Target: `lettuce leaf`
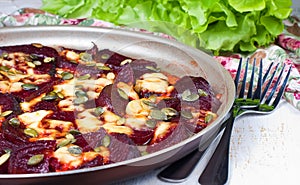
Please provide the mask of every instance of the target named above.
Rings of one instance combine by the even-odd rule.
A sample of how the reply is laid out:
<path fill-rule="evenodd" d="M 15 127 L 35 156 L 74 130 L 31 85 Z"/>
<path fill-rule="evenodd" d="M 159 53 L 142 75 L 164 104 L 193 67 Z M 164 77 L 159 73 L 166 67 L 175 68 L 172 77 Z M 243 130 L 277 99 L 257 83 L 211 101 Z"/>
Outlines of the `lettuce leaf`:
<path fill-rule="evenodd" d="M 282 20 L 288 18 L 291 13 L 292 9 L 290 8 L 292 4 L 291 0 L 211 0 L 207 1 L 189 0 L 87 0 L 43 0 L 43 4 L 42 9 L 49 12 L 60 15 L 67 18 L 80 18 L 84 17 L 91 18 L 95 18 L 111 22 L 117 25 L 123 25 L 146 29 L 150 31 L 161 32 L 171 35 L 183 43 L 202 49 L 212 50 L 216 54 L 223 51 L 229 51 L 233 52 L 240 51 L 246 52 L 253 51 L 259 47 L 265 46 L 273 42 L 276 38 L 282 32 L 284 28 Z"/>

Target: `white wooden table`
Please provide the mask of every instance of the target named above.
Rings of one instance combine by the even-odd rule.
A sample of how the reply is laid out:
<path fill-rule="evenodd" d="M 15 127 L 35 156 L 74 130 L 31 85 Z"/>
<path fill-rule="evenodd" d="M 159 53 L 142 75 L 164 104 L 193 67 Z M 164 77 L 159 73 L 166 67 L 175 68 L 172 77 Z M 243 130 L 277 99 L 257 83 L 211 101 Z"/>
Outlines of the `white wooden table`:
<path fill-rule="evenodd" d="M 233 185 L 300 185 L 299 181 L 300 177 L 299 173 L 300 169 L 300 112 L 283 100 L 278 109 L 273 114 L 261 116 L 251 116 L 249 115 L 238 118 L 235 123 L 231 139 L 230 160 L 230 164 L 231 172 L 228 184 Z M 42 4 L 41 0 L 0 0 L 0 12 L 8 14 L 20 8 L 28 7 L 35 8 L 39 8 Z M 162 169 L 158 169 L 139 177 L 115 184 L 118 185 L 124 184 L 137 185 L 170 185 L 174 183 L 163 182 L 156 178 L 156 174 Z M 198 178 L 203 168 L 213 151 L 215 144 L 206 153 L 203 160 L 200 161 L 195 170 L 190 176 L 186 182 L 176 184 L 180 185 L 194 185 L 198 184 Z M 293 8 L 299 15 L 300 9 L 300 0 L 294 0 Z"/>

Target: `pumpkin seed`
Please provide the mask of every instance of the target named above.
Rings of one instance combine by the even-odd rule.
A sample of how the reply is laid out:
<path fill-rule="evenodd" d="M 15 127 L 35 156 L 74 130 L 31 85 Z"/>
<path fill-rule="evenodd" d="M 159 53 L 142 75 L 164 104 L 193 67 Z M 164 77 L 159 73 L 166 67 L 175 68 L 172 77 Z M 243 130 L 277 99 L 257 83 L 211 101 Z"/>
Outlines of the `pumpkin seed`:
<path fill-rule="evenodd" d="M 101 143 L 102 146 L 107 147 L 110 145 L 110 141 L 111 141 L 109 136 L 107 135 L 105 135 L 102 140 Z"/>
<path fill-rule="evenodd" d="M 0 159 L 0 166 L 6 162 L 9 158 L 11 154 L 11 152 L 7 152 L 1 156 Z"/>
<path fill-rule="evenodd" d="M 160 69 L 158 68 L 156 68 L 152 66 L 147 66 L 144 68 L 151 70 L 155 72 L 160 72 Z"/>
<path fill-rule="evenodd" d="M 76 96 L 79 97 L 83 96 L 87 96 L 87 93 L 85 91 L 81 90 L 76 90 L 75 93 Z"/>
<path fill-rule="evenodd" d="M 82 61 L 87 62 L 94 60 L 93 59 L 92 55 L 88 53 L 84 52 L 82 53 L 80 53 L 79 56 Z"/>
<path fill-rule="evenodd" d="M 156 104 L 149 100 L 142 100 L 142 103 L 147 106 L 152 107 L 156 107 Z"/>
<path fill-rule="evenodd" d="M 0 66 L 0 71 L 8 72 L 10 69 L 9 67 L 5 66 Z"/>
<path fill-rule="evenodd" d="M 72 73 L 68 72 L 64 72 L 60 75 L 62 75 L 62 79 L 65 80 L 69 80 L 73 78 L 74 76 Z"/>
<path fill-rule="evenodd" d="M 79 96 L 81 97 L 76 97 L 78 98 L 74 99 L 73 103 L 76 105 L 82 104 L 87 102 L 88 101 L 88 97 L 84 96 Z"/>
<path fill-rule="evenodd" d="M 191 112 L 186 110 L 182 110 L 181 112 L 181 116 L 185 117 L 183 118 L 192 119 L 193 117 L 193 116 Z"/>
<path fill-rule="evenodd" d="M 99 147 L 94 148 L 94 151 L 99 153 L 100 151 L 101 153 L 102 148 L 101 150 L 101 146 Z"/>
<path fill-rule="evenodd" d="M 44 58 L 43 62 L 45 63 L 49 63 L 55 60 L 55 58 L 53 57 L 48 57 Z"/>
<path fill-rule="evenodd" d="M 98 66 L 97 68 L 100 70 L 108 71 L 112 69 L 111 68 L 107 66 Z"/>
<path fill-rule="evenodd" d="M 50 95 L 50 93 L 48 94 L 42 98 L 42 100 L 47 101 L 49 101 L 56 100 L 58 97 L 56 93 L 55 94 L 51 93 Z"/>
<path fill-rule="evenodd" d="M 31 137 L 37 137 L 39 135 L 37 131 L 34 129 L 30 128 L 26 128 L 24 131 L 25 134 Z"/>
<path fill-rule="evenodd" d="M 178 114 L 177 110 L 176 110 L 172 108 L 164 108 L 160 110 L 167 115 L 169 117 L 173 117 L 178 115 Z"/>
<path fill-rule="evenodd" d="M 1 54 L 0 58 L 6 58 L 10 55 L 9 54 L 5 52 Z"/>
<path fill-rule="evenodd" d="M 166 114 L 163 112 L 159 110 L 155 109 L 153 109 L 152 111 L 151 109 L 150 116 L 151 118 L 157 120 L 167 120 L 168 119 Z"/>
<path fill-rule="evenodd" d="M 29 67 L 34 68 L 37 66 L 35 64 L 31 62 L 28 62 L 26 63 Z"/>
<path fill-rule="evenodd" d="M 205 123 L 209 123 L 214 117 L 215 116 L 211 113 L 207 113 L 205 117 Z"/>
<path fill-rule="evenodd" d="M 63 147 L 71 143 L 72 140 L 70 139 L 63 139 L 62 141 L 57 144 L 57 146 L 58 148 Z"/>
<path fill-rule="evenodd" d="M 94 113 L 98 116 L 99 116 L 105 112 L 104 108 L 100 106 L 99 106 L 94 109 Z"/>
<path fill-rule="evenodd" d="M 78 80 L 86 80 L 90 78 L 92 76 L 90 74 L 86 74 L 84 75 L 83 75 L 79 77 L 78 76 Z"/>
<path fill-rule="evenodd" d="M 9 110 L 8 111 L 2 112 L 0 115 L 0 117 L 5 117 L 11 114 L 13 111 Z"/>
<path fill-rule="evenodd" d="M 123 60 L 120 64 L 120 66 L 123 66 L 124 65 L 132 62 L 132 59 L 127 59 Z"/>
<path fill-rule="evenodd" d="M 20 122 L 18 118 L 12 118 L 9 120 L 9 124 L 15 127 L 18 127 L 20 124 Z"/>
<path fill-rule="evenodd" d="M 42 64 L 40 61 L 36 60 L 37 61 L 33 61 L 33 64 L 37 66 L 43 65 Z"/>
<path fill-rule="evenodd" d="M 156 124 L 156 121 L 152 119 L 150 119 L 146 121 L 146 126 L 150 128 L 155 128 Z"/>
<path fill-rule="evenodd" d="M 75 155 L 81 155 L 82 153 L 82 148 L 78 146 L 71 146 L 68 148 L 68 152 Z"/>
<path fill-rule="evenodd" d="M 101 58 L 104 59 L 108 59 L 110 56 L 111 55 L 104 53 L 106 54 L 101 55 Z"/>
<path fill-rule="evenodd" d="M 189 102 L 198 100 L 199 99 L 199 95 L 198 94 L 190 93 L 192 92 L 188 89 L 186 90 L 182 93 L 182 100 L 187 101 Z"/>
<path fill-rule="evenodd" d="M 27 165 L 32 165 L 30 166 L 35 165 L 36 165 L 43 161 L 44 157 L 44 154 L 39 154 L 31 156 L 27 162 Z"/>
<path fill-rule="evenodd" d="M 208 95 L 204 90 L 200 89 L 196 90 L 198 91 L 199 96 L 207 96 Z"/>
<path fill-rule="evenodd" d="M 144 155 L 150 154 L 146 151 L 142 151 L 141 154 L 141 156 L 146 156 Z"/>
<path fill-rule="evenodd" d="M 35 54 L 30 54 L 29 56 L 30 58 L 36 60 L 34 59 L 38 59 L 39 56 Z"/>
<path fill-rule="evenodd" d="M 157 99 L 157 95 L 153 94 L 154 95 L 150 95 L 148 98 L 150 102 L 151 100 L 151 102 L 155 103 Z"/>
<path fill-rule="evenodd" d="M 65 98 L 64 97 L 64 96 L 61 92 L 57 92 L 56 95 L 61 99 Z"/>
<path fill-rule="evenodd" d="M 120 88 L 117 89 L 117 90 L 119 94 L 123 99 L 128 100 L 129 98 L 125 91 Z"/>
<path fill-rule="evenodd" d="M 38 90 L 39 88 L 37 85 L 33 84 L 22 84 L 21 86 L 23 90 Z"/>
<path fill-rule="evenodd" d="M 74 130 L 70 130 L 69 133 L 73 135 L 77 135 L 82 133 L 78 130 L 72 129 Z"/>
<path fill-rule="evenodd" d="M 38 43 L 32 43 L 32 46 L 34 46 L 38 48 L 42 48 L 44 46 L 42 44 Z"/>

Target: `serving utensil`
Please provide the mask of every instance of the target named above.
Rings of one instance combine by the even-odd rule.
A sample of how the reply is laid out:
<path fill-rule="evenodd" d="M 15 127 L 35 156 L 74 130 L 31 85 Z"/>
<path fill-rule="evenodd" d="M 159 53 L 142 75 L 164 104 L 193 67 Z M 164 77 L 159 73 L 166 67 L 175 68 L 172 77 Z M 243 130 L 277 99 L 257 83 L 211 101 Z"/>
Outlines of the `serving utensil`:
<path fill-rule="evenodd" d="M 218 150 L 223 150 L 223 153 L 227 152 L 223 160 L 218 160 L 221 161 L 226 162 L 225 159 L 228 159 L 229 151 L 229 140 L 233 122 L 235 118 L 242 115 L 250 112 L 263 114 L 270 113 L 273 109 L 277 106 L 282 95 L 284 91 L 288 78 L 290 71 L 288 72 L 286 77 L 274 101 L 272 106 L 266 105 L 270 103 L 271 99 L 275 92 L 280 80 L 284 70 L 284 66 L 280 73 L 277 81 L 267 99 L 262 99 L 265 97 L 278 69 L 279 65 L 277 65 L 264 89 L 263 94 L 261 91 L 263 83 L 267 80 L 268 75 L 272 69 L 273 63 L 270 65 L 263 78 L 262 77 L 262 62 L 260 62 L 260 69 L 259 67 L 257 86 L 254 94 L 252 93 L 254 84 L 255 65 L 256 61 L 254 60 L 251 76 L 251 78 L 249 82 L 247 98 L 244 100 L 245 89 L 246 91 L 247 80 L 248 62 L 246 63 L 245 68 L 245 72 L 239 94 L 236 99 L 235 103 L 235 107 L 231 111 L 231 116 L 225 121 L 223 125 L 228 125 L 229 127 L 225 133 L 222 139 L 223 145 L 219 144 Z M 208 143 L 208 144 L 199 148 L 183 158 L 173 163 L 167 167 L 158 174 L 158 178 L 165 181 L 170 182 L 182 182 L 186 180 L 193 170 L 198 162 L 205 152 L 211 142 Z M 238 84 L 239 84 L 242 66 L 242 60 L 241 58 L 235 79 L 236 91 L 238 95 Z M 218 131 L 221 132 L 222 128 Z M 225 165 L 224 168 L 228 169 Z M 226 174 L 229 172 L 223 172 Z M 236 114 L 234 117 L 233 113 Z M 208 169 L 206 171 L 208 174 Z M 218 165 L 214 163 L 216 166 Z M 203 182 L 205 181 L 201 180 Z"/>
<path fill-rule="evenodd" d="M 253 90 L 255 69 L 255 62 L 254 60 L 251 76 L 249 83 L 247 81 L 248 61 L 245 66 L 245 71 L 240 90 L 236 99 L 234 105 L 231 110 L 231 114 L 229 119 L 228 124 L 225 129 L 221 139 L 216 149 L 207 165 L 202 173 L 199 178 L 199 183 L 203 185 L 218 185 L 225 184 L 228 179 L 228 171 L 230 140 L 231 134 L 233 126 L 234 120 L 238 117 L 248 113 L 263 114 L 268 114 L 274 111 L 274 110 L 278 105 L 283 94 L 291 71 L 291 66 L 289 69 L 284 80 L 279 88 L 277 95 L 276 93 L 277 89 L 280 84 L 283 73 L 285 69 L 285 65 L 283 65 L 281 70 L 279 70 L 279 64 L 276 65 L 275 69 L 272 69 L 274 63 L 271 64 L 262 79 L 262 60 L 260 63 L 260 67 L 258 77 L 257 86 L 254 92 Z M 238 70 L 235 79 L 236 91 L 238 91 L 238 86 L 241 72 L 242 60 L 240 60 Z M 268 78 L 270 71 L 271 75 L 269 79 Z M 276 79 L 275 74 L 279 74 Z M 272 88 L 269 87 L 273 84 Z M 249 85 L 247 88 L 247 83 Z M 246 88 L 248 89 L 246 93 Z M 245 93 L 247 94 L 245 98 Z M 264 89 L 262 92 L 262 88 Z"/>

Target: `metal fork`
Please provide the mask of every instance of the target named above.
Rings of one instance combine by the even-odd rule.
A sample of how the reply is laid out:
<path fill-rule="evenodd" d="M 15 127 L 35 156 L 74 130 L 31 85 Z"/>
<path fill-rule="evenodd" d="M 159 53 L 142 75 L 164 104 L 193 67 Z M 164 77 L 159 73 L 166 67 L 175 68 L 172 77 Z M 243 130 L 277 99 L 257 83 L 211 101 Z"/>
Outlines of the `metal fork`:
<path fill-rule="evenodd" d="M 221 139 L 209 162 L 200 176 L 198 181 L 202 185 L 221 185 L 226 183 L 228 179 L 228 171 L 230 140 L 231 134 L 233 126 L 234 120 L 238 117 L 248 113 L 263 114 L 268 114 L 272 112 L 278 105 L 283 94 L 291 71 L 291 67 L 289 67 L 288 71 L 284 79 L 279 88 L 278 93 L 276 93 L 277 89 L 280 84 L 285 68 L 285 64 L 280 71 L 279 69 L 279 64 L 276 65 L 275 70 L 273 70 L 273 62 L 269 67 L 263 78 L 262 75 L 262 60 L 260 63 L 259 71 L 256 89 L 254 90 L 255 60 L 254 61 L 251 76 L 249 83 L 247 81 L 248 61 L 245 66 L 245 71 L 240 90 L 236 99 L 234 105 L 231 110 L 231 114 L 228 120 L 228 124 L 225 129 Z M 238 86 L 240 79 L 242 61 L 241 59 L 239 65 L 235 79 L 236 91 L 238 93 Z M 246 97 L 246 92 L 247 84 L 249 84 Z M 278 72 L 279 74 L 276 80 L 275 76 Z M 271 76 L 269 77 L 270 72 L 271 72 Z M 273 84 L 272 88 L 269 87 Z"/>

